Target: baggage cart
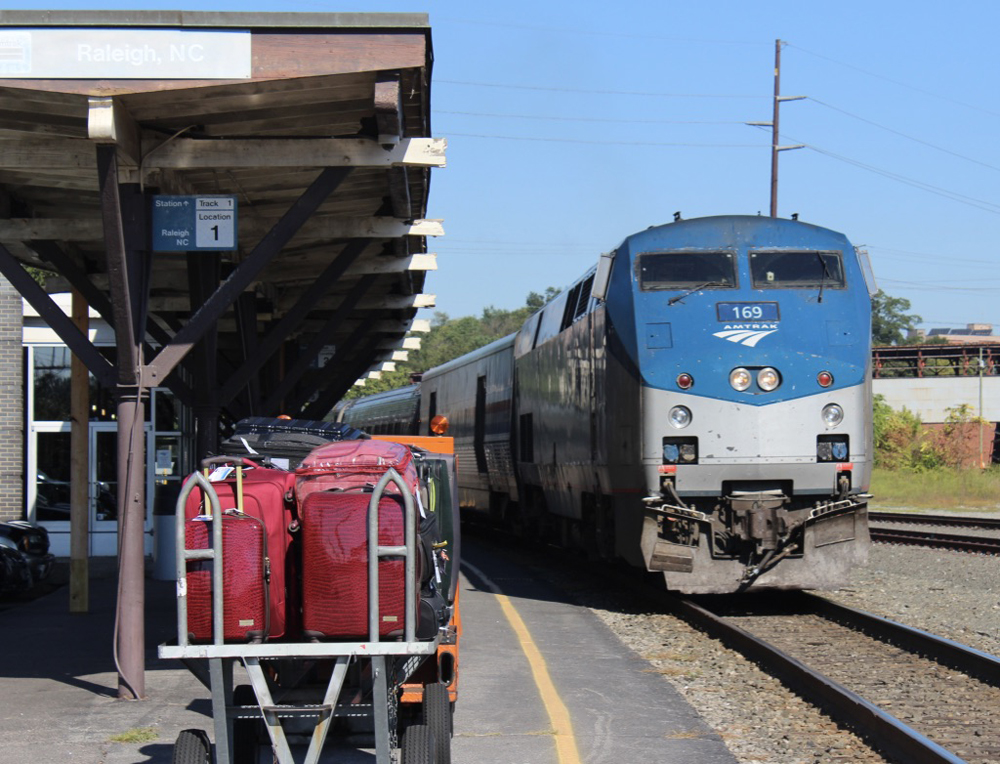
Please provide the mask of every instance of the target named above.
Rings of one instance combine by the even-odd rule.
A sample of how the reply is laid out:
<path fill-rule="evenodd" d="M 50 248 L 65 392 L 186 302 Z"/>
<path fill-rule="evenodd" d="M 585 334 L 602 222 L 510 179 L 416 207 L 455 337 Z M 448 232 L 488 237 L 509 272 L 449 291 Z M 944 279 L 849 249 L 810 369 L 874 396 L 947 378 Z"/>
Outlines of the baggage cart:
<path fill-rule="evenodd" d="M 210 549 L 184 549 L 185 503 L 196 486 L 206 494 L 212 518 L 222 518 L 220 501 L 209 480 L 198 471 L 187 480 L 177 502 L 177 643 L 159 646 L 160 658 L 181 660 L 211 692 L 214 749 L 205 730 L 182 730 L 175 745 L 173 764 L 257 764 L 262 746 L 278 764 L 296 764 L 306 743 L 305 764 L 318 764 L 331 730 L 373 737 L 377 764 L 450 764 L 451 708 L 447 684 L 431 682 L 422 687 L 422 719 L 400 731 L 399 702 L 403 687 L 413 693 L 412 675 L 444 645 L 456 640 L 455 620 L 429 640 L 416 639 L 416 591 L 417 520 L 413 495 L 399 474 L 391 468 L 380 478 L 371 496 L 367 521 L 369 629 L 367 641 L 233 643 L 224 641 L 222 595 L 224 588 L 222 564 L 212 565 L 213 637 L 210 644 L 191 644 L 187 626 L 187 562 L 191 560 L 222 560 L 222 522 L 212 522 L 212 541 Z M 405 560 L 405 597 L 403 637 L 392 641 L 379 638 L 378 563 L 384 556 Z M 399 547 L 378 544 L 378 502 L 390 482 L 397 486 L 404 499 L 405 543 Z M 244 668 L 250 684 L 233 687 L 238 663 Z"/>

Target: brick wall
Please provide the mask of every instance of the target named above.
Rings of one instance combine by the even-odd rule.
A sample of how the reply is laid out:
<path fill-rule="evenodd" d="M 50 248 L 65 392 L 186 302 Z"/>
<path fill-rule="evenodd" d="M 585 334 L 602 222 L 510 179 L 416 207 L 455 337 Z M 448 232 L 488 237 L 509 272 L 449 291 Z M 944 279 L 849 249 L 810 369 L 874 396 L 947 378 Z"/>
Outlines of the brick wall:
<path fill-rule="evenodd" d="M 20 295 L 4 277 L 0 275 L 0 520 L 21 519 L 24 515 L 24 408 L 22 330 L 22 301 Z"/>

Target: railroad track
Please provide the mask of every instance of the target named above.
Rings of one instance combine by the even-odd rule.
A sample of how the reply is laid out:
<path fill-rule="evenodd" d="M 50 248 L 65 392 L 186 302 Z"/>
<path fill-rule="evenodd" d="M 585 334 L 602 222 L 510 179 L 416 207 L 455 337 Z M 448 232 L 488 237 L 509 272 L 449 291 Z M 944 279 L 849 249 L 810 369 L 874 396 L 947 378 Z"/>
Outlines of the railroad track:
<path fill-rule="evenodd" d="M 974 517 L 947 515 L 933 515 L 914 513 L 868 511 L 869 521 L 900 523 L 920 525 L 947 526 L 961 527 L 988 530 L 1000 530 L 1000 517 Z"/>
<path fill-rule="evenodd" d="M 760 664 L 808 700 L 831 710 L 878 749 L 901 762 L 989 764 L 1000 760 L 1000 731 L 994 721 L 995 708 L 1000 708 L 1000 659 L 870 614 L 847 608 L 813 595 L 799 594 L 785 598 L 769 598 L 780 605 L 761 608 L 750 599 L 730 599 L 706 605 L 690 600 L 676 599 L 673 606 L 678 614 Z"/>
<path fill-rule="evenodd" d="M 935 547 L 984 554 L 1000 554 L 1000 518 L 978 518 L 887 512 L 869 512 L 870 532 L 873 541 Z M 959 527 L 971 530 L 974 535 L 961 535 L 931 530 L 941 527 Z M 927 526 L 917 530 L 896 527 L 902 525 Z"/>
<path fill-rule="evenodd" d="M 670 612 L 754 662 L 801 697 L 865 739 L 871 749 L 897 763 L 994 764 L 1000 760 L 1000 728 L 994 723 L 995 709 L 1000 708 L 1000 658 L 924 632 L 805 593 L 700 598 L 696 601 L 672 596 L 650 580 L 650 587 L 639 586 L 635 572 L 595 565 L 557 549 L 547 548 L 544 555 L 528 555 L 533 563 L 560 568 L 578 586 L 581 580 L 593 579 L 593 588 L 607 587 L 631 591 L 652 612 Z M 490 542 L 503 544 L 502 535 L 491 534 Z M 759 603 L 773 603 L 763 610 Z"/>

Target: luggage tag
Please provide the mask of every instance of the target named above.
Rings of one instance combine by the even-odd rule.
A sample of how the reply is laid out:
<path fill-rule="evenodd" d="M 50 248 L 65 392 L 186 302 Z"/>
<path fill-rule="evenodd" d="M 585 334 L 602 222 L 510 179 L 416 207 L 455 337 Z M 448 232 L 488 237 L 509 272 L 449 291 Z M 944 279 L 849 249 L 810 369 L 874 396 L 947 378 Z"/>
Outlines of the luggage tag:
<path fill-rule="evenodd" d="M 223 465 L 215 468 L 208 476 L 209 482 L 217 482 L 226 480 L 232 473 L 235 468 L 231 465 Z"/>
<path fill-rule="evenodd" d="M 427 518 L 427 514 L 424 508 L 419 489 L 413 493 L 414 495 L 418 510 L 421 518 L 425 519 Z"/>
<path fill-rule="evenodd" d="M 448 543 L 446 540 L 432 545 L 434 552 L 433 557 L 435 572 L 435 577 L 438 584 L 442 584 L 441 559 L 446 562 L 450 560 L 446 550 Z"/>

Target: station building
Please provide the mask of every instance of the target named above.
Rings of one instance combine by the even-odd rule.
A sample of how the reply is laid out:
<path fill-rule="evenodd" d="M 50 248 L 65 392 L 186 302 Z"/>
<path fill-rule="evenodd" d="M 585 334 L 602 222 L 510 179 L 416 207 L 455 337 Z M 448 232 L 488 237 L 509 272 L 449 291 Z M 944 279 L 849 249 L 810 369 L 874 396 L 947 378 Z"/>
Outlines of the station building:
<path fill-rule="evenodd" d="M 28 303 L 23 302 L 22 354 L 23 364 L 23 397 L 16 409 L 23 412 L 23 456 L 20 468 L 12 462 L 9 473 L 21 487 L 2 503 L 7 514 L 43 526 L 50 532 L 51 551 L 59 557 L 69 556 L 71 427 L 70 407 L 71 351 Z M 146 555 L 153 554 L 153 512 L 170 513 L 182 479 L 193 470 L 193 416 L 167 387 L 151 388 L 145 408 L 145 494 L 148 498 L 145 522 Z M 89 555 L 96 557 L 117 555 L 117 431 L 115 391 L 104 386 L 89 373 L 88 467 L 89 471 Z M 94 310 L 90 309 L 88 338 L 113 364 L 116 353 L 114 331 Z M 53 295 L 53 299 L 68 316 L 70 308 L 69 293 Z M 15 506 L 23 499 L 23 508 Z"/>

